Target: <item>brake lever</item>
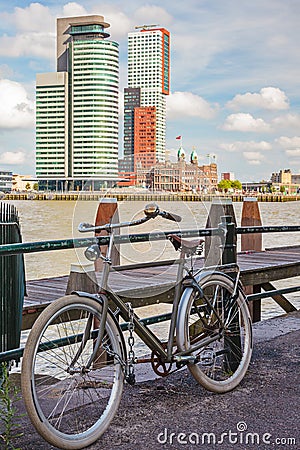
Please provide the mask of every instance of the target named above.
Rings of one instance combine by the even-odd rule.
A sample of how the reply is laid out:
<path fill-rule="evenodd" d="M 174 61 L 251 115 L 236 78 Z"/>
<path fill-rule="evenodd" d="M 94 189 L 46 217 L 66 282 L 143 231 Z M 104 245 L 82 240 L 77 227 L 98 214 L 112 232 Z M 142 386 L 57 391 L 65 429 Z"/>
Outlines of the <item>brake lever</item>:
<path fill-rule="evenodd" d="M 94 225 L 87 223 L 83 222 L 78 225 L 78 230 L 79 232 L 83 232 L 94 231 Z"/>
<path fill-rule="evenodd" d="M 182 219 L 181 216 L 175 214 L 160 210 L 161 211 L 157 214 L 164 218 L 169 220 L 177 222 L 181 222 Z"/>

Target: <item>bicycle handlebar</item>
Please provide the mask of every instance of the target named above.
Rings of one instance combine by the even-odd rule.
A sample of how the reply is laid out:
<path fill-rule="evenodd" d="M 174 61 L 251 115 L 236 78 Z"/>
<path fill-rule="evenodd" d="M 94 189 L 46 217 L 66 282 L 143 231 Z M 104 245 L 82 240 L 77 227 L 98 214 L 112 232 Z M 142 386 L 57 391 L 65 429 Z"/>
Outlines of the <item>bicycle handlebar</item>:
<path fill-rule="evenodd" d="M 181 216 L 177 215 L 173 213 L 171 213 L 164 211 L 160 211 L 159 215 L 164 218 L 169 220 L 177 222 L 181 222 L 182 219 Z"/>
<path fill-rule="evenodd" d="M 151 204 L 146 205 L 144 209 L 144 214 L 145 212 L 146 217 L 153 218 L 157 217 L 158 215 L 168 220 L 175 221 L 175 222 L 179 222 L 183 219 L 180 216 L 173 213 L 170 213 L 159 209 L 158 205 L 154 203 L 149 203 Z"/>
<path fill-rule="evenodd" d="M 134 226 L 139 225 L 151 219 L 153 219 L 159 216 L 163 217 L 165 219 L 177 222 L 179 222 L 183 219 L 178 215 L 161 210 L 159 208 L 154 202 L 145 206 L 144 211 L 145 217 L 129 222 L 125 222 L 113 224 L 108 223 L 108 224 L 96 226 L 88 223 L 80 223 L 78 227 L 78 231 L 83 232 L 92 232 L 90 231 L 98 232 L 104 230 L 108 231 L 112 229 L 124 227 L 129 226 Z"/>

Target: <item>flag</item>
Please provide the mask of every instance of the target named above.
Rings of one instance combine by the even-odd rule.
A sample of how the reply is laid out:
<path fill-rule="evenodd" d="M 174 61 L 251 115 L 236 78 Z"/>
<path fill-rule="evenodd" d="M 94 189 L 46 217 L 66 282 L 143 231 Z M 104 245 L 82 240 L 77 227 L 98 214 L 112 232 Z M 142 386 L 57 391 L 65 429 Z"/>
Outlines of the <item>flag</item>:
<path fill-rule="evenodd" d="M 182 138 L 180 137 L 182 136 L 177 136 L 176 138 L 177 140 Z"/>

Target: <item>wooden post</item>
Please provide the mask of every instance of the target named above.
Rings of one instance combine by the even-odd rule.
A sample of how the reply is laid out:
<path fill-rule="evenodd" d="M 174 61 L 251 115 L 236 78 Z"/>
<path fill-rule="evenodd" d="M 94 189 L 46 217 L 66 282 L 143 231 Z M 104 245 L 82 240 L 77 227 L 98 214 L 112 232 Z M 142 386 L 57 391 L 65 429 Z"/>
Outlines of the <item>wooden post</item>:
<path fill-rule="evenodd" d="M 117 200 L 116 198 L 104 198 L 99 203 L 96 215 L 95 222 L 95 226 L 103 225 L 109 223 L 119 223 L 119 216 Z M 120 265 L 120 257 L 119 246 L 114 246 L 112 254 L 112 265 Z M 95 263 L 95 271 L 102 271 L 103 264 L 102 260 L 98 259 Z M 108 234 L 105 230 L 101 232 L 96 234 L 96 236 L 104 236 Z M 107 246 L 101 246 L 101 250 L 102 254 L 106 254 Z"/>
<path fill-rule="evenodd" d="M 221 216 L 232 216 L 232 221 L 236 226 L 236 221 L 235 214 L 233 206 L 231 199 L 227 199 L 219 198 L 219 199 L 213 199 L 210 209 L 206 224 L 206 228 L 216 228 L 221 222 Z M 221 264 L 222 256 L 222 251 L 220 238 L 217 236 L 209 236 L 205 238 L 205 266 Z"/>
<path fill-rule="evenodd" d="M 261 226 L 262 224 L 259 207 L 258 203 L 257 198 L 252 197 L 248 197 L 244 199 L 242 211 L 241 226 L 244 227 L 257 226 Z M 241 251 L 262 251 L 262 233 L 256 233 L 254 234 L 245 234 L 241 235 Z"/>
<path fill-rule="evenodd" d="M 263 225 L 262 224 L 258 202 L 256 197 L 246 197 L 244 199 L 242 211 L 241 225 L 242 227 L 259 226 Z M 241 235 L 241 251 L 245 252 L 250 251 L 262 251 L 262 234 L 258 233 L 252 234 L 245 234 Z M 261 320 L 261 299 L 249 303 L 249 305 L 253 323 Z M 261 292 L 261 285 L 253 285 L 251 286 L 245 286 L 245 292 L 247 295 Z"/>
<path fill-rule="evenodd" d="M 82 291 L 94 294 L 98 292 L 98 286 L 96 278 L 94 266 L 92 263 L 84 264 L 79 264 L 71 264 L 71 268 L 69 277 L 66 291 L 66 295 L 70 294 L 74 291 Z"/>

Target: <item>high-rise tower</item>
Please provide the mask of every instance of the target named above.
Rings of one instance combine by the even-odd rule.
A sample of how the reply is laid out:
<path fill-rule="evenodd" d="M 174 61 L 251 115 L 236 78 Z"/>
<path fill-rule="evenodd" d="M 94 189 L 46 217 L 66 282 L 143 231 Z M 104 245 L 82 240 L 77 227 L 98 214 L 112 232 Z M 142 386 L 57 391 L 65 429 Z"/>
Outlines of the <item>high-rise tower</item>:
<path fill-rule="evenodd" d="M 93 189 L 114 184 L 118 174 L 118 98 L 119 76 L 119 51 L 117 43 L 106 39 L 110 35 L 105 31 L 109 26 L 101 15 L 57 19 L 57 73 L 37 74 L 36 172 L 41 188 L 56 189 L 80 189 L 89 184 Z"/>
<path fill-rule="evenodd" d="M 166 97 L 169 93 L 170 85 L 170 34 L 166 29 L 153 26 L 143 26 L 139 32 L 128 33 L 128 84 L 129 90 L 125 91 L 124 102 L 125 119 L 124 126 L 124 156 L 128 158 L 131 153 L 131 158 L 136 161 L 138 152 L 145 156 L 145 148 L 149 148 L 154 157 L 142 158 L 141 163 L 145 165 L 153 164 L 153 161 L 165 161 L 166 108 Z M 150 107 L 155 109 L 148 110 L 148 114 L 153 118 L 155 115 L 155 121 L 148 120 L 147 128 L 145 125 L 145 114 L 135 114 L 129 110 L 136 107 Z M 139 104 L 131 104 L 127 101 L 129 97 L 128 92 L 132 93 L 135 88 L 140 90 Z M 135 142 L 131 141 L 131 150 L 126 143 L 126 139 L 129 134 L 129 126 L 131 130 L 135 130 Z M 140 117 L 143 123 L 138 122 Z M 139 142 L 142 146 L 142 149 L 139 148 Z"/>

